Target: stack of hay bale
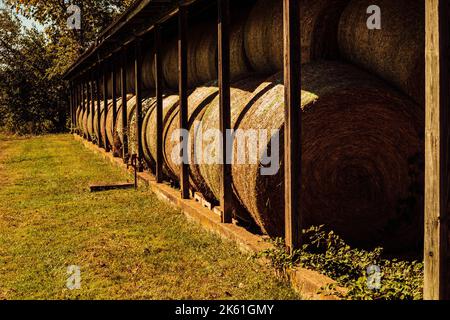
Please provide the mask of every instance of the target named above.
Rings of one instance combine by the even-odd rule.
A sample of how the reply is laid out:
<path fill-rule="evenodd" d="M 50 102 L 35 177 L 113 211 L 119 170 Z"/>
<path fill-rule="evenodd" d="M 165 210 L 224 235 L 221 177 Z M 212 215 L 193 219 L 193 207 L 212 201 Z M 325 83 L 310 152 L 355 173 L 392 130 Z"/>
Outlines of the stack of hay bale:
<path fill-rule="evenodd" d="M 353 244 L 360 246 L 380 245 L 393 250 L 414 247 L 421 232 L 423 187 L 424 83 L 424 63 L 424 0 L 301 0 L 301 16 L 302 102 L 303 119 L 302 128 L 302 179 L 300 210 L 305 227 L 312 225 L 325 225 Z M 233 205 L 236 218 L 249 224 L 254 224 L 270 236 L 284 236 L 283 133 L 284 119 L 283 52 L 283 9 L 281 0 L 258 0 L 247 15 L 233 21 L 231 37 L 231 60 L 232 86 L 231 90 L 232 126 L 233 130 L 279 130 L 279 171 L 274 175 L 261 175 L 262 162 L 232 165 Z M 202 133 L 219 127 L 219 102 L 217 82 L 217 36 L 214 23 L 204 22 L 193 27 L 189 41 L 189 130 L 192 142 Z M 176 39 L 164 47 L 163 76 L 167 91 L 163 100 L 164 126 L 163 139 L 164 169 L 168 178 L 177 181 L 180 169 L 173 155 L 179 154 L 176 130 L 179 126 L 178 95 L 170 92 L 178 87 Z M 211 201 L 217 201 L 220 194 L 220 165 L 190 162 L 191 186 Z M 150 168 L 154 167 L 156 156 L 156 107 L 152 93 L 145 102 L 142 138 L 145 158 Z M 108 137 L 119 149 L 124 138 L 119 101 L 117 122 L 112 124 L 112 116 L 107 118 Z M 377 4 L 382 10 L 382 29 L 369 30 L 367 26 L 367 7 Z M 134 116 L 135 97 L 130 97 L 128 103 L 128 131 L 131 146 L 137 138 Z M 154 75 L 148 65 L 143 72 L 145 87 L 154 88 Z M 86 114 L 79 108 L 78 127 L 89 134 Z M 258 147 L 260 159 L 266 149 L 270 149 L 272 136 L 268 136 L 267 143 Z M 219 150 L 208 149 L 209 155 L 219 154 Z M 152 57 L 147 57 L 143 62 L 152 65 Z M 129 80 L 129 92 L 133 92 L 133 81 Z M 232 150 L 239 151 L 236 140 Z"/>

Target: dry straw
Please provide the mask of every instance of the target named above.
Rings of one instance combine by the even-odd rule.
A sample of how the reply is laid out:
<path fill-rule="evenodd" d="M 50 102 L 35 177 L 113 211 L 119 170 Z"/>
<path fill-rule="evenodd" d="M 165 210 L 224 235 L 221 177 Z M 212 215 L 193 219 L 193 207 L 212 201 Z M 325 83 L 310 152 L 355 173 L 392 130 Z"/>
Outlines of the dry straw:
<path fill-rule="evenodd" d="M 421 195 L 423 170 L 420 159 L 423 153 L 423 114 L 420 107 L 368 74 L 348 65 L 322 62 L 304 65 L 302 72 L 303 91 L 302 96 L 303 124 L 302 147 L 302 189 L 298 190 L 304 227 L 325 224 L 356 245 L 384 245 L 387 249 L 404 248 L 414 244 L 421 229 L 420 224 L 422 213 Z M 261 176 L 261 164 L 233 165 L 232 170 L 233 182 L 237 197 L 265 232 L 272 236 L 284 236 L 283 136 L 281 137 L 280 170 L 275 176 Z M 280 129 L 282 134 L 284 119 L 284 90 L 281 73 L 265 81 L 254 93 L 254 103 L 240 118 L 236 127 L 242 129 Z"/>
<path fill-rule="evenodd" d="M 339 28 L 339 44 L 343 55 L 346 59 L 359 65 L 379 75 L 396 86 L 415 100 L 419 104 L 424 105 L 424 47 L 424 5 L 425 1 L 417 0 L 353 0 L 343 13 Z M 368 16 L 365 11 L 371 5 L 378 5 L 381 10 L 381 29 L 370 30 L 367 26 Z"/>

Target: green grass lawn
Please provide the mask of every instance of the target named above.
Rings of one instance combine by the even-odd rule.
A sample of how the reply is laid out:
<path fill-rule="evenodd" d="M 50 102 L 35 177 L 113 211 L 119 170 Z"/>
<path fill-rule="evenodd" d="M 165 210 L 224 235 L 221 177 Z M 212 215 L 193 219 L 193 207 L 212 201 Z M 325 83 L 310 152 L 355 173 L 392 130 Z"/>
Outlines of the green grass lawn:
<path fill-rule="evenodd" d="M 69 135 L 53 135 L 49 136 L 24 139 L 0 136 L 0 299 L 295 299 L 299 298 L 287 284 L 278 280 L 272 272 L 240 252 L 235 245 L 203 230 L 198 226 L 189 222 L 179 211 L 158 200 L 149 190 L 114 191 L 94 194 L 88 193 L 88 183 L 93 182 L 121 182 L 130 178 L 118 169 L 87 150 Z M 81 289 L 69 290 L 66 286 L 68 276 L 67 269 L 71 264 L 81 268 Z"/>

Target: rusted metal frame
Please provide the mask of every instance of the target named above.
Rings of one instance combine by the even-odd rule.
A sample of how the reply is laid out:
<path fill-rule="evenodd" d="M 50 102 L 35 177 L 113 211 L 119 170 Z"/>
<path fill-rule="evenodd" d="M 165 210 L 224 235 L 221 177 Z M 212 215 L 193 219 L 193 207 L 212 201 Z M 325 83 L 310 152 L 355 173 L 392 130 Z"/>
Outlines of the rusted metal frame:
<path fill-rule="evenodd" d="M 285 126 L 284 143 L 285 157 L 284 161 L 285 167 L 284 177 L 285 193 L 285 237 L 287 249 L 291 251 L 300 248 L 301 240 L 301 223 L 302 223 L 300 207 L 301 197 L 301 158 L 302 154 L 301 149 L 302 116 L 301 107 L 301 67 L 300 20 L 300 5 L 298 0 L 283 0 L 284 13 L 283 17 L 284 23 L 284 74 L 285 96 Z"/>
<path fill-rule="evenodd" d="M 180 125 L 179 123 L 180 133 L 180 144 L 184 153 L 179 155 L 182 156 L 182 161 L 180 175 L 181 198 L 186 199 L 190 199 L 189 180 L 189 173 L 188 152 L 188 144 L 187 137 L 183 138 L 182 131 L 188 130 L 188 69 L 187 71 L 188 47 L 187 31 L 188 25 L 188 14 L 186 6 L 183 5 L 179 7 L 178 18 L 178 69 L 179 91 L 179 97 L 180 101 L 179 106 L 180 110 L 179 115 Z"/>
<path fill-rule="evenodd" d="M 103 85 L 103 99 L 104 115 L 103 132 L 101 132 L 101 133 L 103 137 L 103 144 L 104 149 L 108 152 L 110 151 L 109 147 L 109 143 L 107 133 L 107 127 L 108 105 L 108 98 L 109 94 L 108 89 L 108 62 L 104 61 L 102 65 Z"/>
<path fill-rule="evenodd" d="M 450 27 L 449 23 L 450 17 L 450 0 L 428 0 L 426 4 L 425 14 L 426 18 L 426 103 L 425 112 L 426 116 L 425 155 L 425 213 L 424 252 L 424 300 L 450 300 L 449 231 L 450 189 L 450 157 L 449 153 L 450 141 L 450 90 L 449 86 L 450 78 Z"/>
<path fill-rule="evenodd" d="M 136 110 L 136 128 L 137 150 L 137 167 L 139 172 L 143 172 L 143 155 L 142 134 L 141 136 L 143 118 L 142 109 L 143 96 L 142 91 L 143 86 L 142 83 L 142 39 L 137 38 L 135 44 L 135 81 Z"/>
<path fill-rule="evenodd" d="M 222 211 L 222 223 L 232 223 L 232 193 L 231 168 L 231 151 L 227 134 L 231 127 L 230 83 L 230 25 L 230 4 L 229 0 L 218 0 L 218 75 L 220 102 L 220 127 L 222 134 L 222 158 L 221 183 L 220 204 Z"/>
<path fill-rule="evenodd" d="M 124 163 L 128 163 L 129 157 L 128 138 L 127 125 L 128 127 L 127 112 L 127 81 L 126 77 L 127 61 L 127 49 L 128 48 L 124 47 L 122 53 L 120 74 L 121 72 L 121 84 L 122 106 L 122 131 L 123 143 L 122 148 L 123 152 L 122 156 L 124 161 Z"/>
<path fill-rule="evenodd" d="M 156 177 L 156 183 L 163 183 L 163 114 L 163 94 L 162 67 L 161 44 L 161 38 L 162 28 L 160 25 L 156 25 L 154 31 L 154 66 L 156 97 L 156 129 L 157 134 L 156 139 L 156 171 L 155 169 Z"/>

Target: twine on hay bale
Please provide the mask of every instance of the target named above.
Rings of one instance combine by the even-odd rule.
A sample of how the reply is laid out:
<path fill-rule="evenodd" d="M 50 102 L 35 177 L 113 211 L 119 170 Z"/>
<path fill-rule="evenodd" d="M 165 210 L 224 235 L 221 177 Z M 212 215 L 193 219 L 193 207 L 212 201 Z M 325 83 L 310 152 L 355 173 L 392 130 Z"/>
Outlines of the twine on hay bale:
<path fill-rule="evenodd" d="M 246 23 L 244 40 L 246 53 L 251 66 L 254 71 L 267 74 L 272 74 L 275 72 L 283 70 L 283 2 L 279 0 L 259 0 L 254 6 Z M 335 58 L 338 56 L 337 33 L 336 31 L 339 23 L 340 14 L 349 0 L 304 0 L 300 2 L 301 25 L 301 57 L 302 63 L 307 63 L 313 60 L 324 58 Z"/>
<path fill-rule="evenodd" d="M 424 50 L 425 46 L 424 25 L 424 1 L 398 0 L 394 1 L 388 0 L 352 0 L 342 15 L 339 28 L 339 43 L 342 54 L 347 60 L 355 63 L 380 76 L 400 89 L 420 104 L 424 105 L 424 85 L 425 55 Z M 370 30 L 367 26 L 367 20 L 369 16 L 366 12 L 369 5 L 378 5 L 381 9 L 381 29 Z"/>
<path fill-rule="evenodd" d="M 302 218 L 305 227 L 324 224 L 341 235 L 353 245 L 362 246 L 381 245 L 390 250 L 405 249 L 415 245 L 421 231 L 423 176 L 423 151 L 424 117 L 422 108 L 372 76 L 349 65 L 322 62 L 304 65 L 302 71 L 303 149 L 301 201 Z M 274 176 L 262 176 L 260 170 L 262 164 L 236 164 L 232 166 L 233 182 L 237 197 L 262 229 L 271 236 L 284 236 L 284 175 L 283 160 L 284 88 L 282 84 L 282 74 L 277 74 L 261 85 L 254 93 L 254 103 L 240 118 L 236 129 L 280 129 L 280 170 Z"/>

